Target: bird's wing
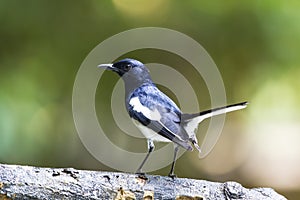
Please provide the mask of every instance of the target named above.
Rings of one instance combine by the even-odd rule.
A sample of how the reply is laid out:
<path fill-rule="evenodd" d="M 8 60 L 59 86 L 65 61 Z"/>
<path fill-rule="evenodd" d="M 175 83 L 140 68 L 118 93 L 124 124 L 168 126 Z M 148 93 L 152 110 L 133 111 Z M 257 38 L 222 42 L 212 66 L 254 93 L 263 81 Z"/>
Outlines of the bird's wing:
<path fill-rule="evenodd" d="M 154 86 L 145 86 L 139 88 L 132 94 L 128 103 L 129 109 L 128 109 L 130 116 L 144 125 L 151 129 L 155 132 L 164 137 L 188 150 L 193 150 L 189 143 L 189 139 L 188 135 L 185 131 L 180 125 L 180 117 L 181 113 L 179 109 L 173 101 Z"/>

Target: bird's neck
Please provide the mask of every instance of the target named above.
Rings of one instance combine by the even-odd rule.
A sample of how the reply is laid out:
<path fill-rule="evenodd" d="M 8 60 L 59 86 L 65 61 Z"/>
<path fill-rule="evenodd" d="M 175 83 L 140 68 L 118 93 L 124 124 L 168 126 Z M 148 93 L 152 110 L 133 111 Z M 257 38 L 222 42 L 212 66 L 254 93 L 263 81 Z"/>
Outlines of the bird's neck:
<path fill-rule="evenodd" d="M 149 74 L 147 73 L 142 73 L 137 75 L 133 74 L 127 73 L 123 75 L 122 78 L 125 84 L 125 88 L 126 94 L 129 94 L 134 91 L 134 90 L 142 85 L 147 84 L 153 84 L 153 82 Z"/>
<path fill-rule="evenodd" d="M 138 88 L 142 86 L 143 85 L 154 85 L 154 84 L 151 79 L 150 80 L 136 81 L 132 81 L 132 80 L 129 82 L 125 82 L 125 91 L 126 97 L 136 90 Z"/>

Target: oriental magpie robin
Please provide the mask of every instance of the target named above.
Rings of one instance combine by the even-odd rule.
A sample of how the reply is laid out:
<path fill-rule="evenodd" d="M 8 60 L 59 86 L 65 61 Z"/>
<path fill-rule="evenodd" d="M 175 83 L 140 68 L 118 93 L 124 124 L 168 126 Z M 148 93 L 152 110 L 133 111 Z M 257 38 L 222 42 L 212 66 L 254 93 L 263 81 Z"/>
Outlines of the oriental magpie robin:
<path fill-rule="evenodd" d="M 201 152 L 195 133 L 200 122 L 207 118 L 217 115 L 245 108 L 248 102 L 244 102 L 236 104 L 213 109 L 193 114 L 183 114 L 181 111 L 173 101 L 156 87 L 151 78 L 147 67 L 142 63 L 133 59 L 123 59 L 123 60 L 110 64 L 101 64 L 98 67 L 115 72 L 122 78 L 125 84 L 125 103 L 127 111 L 137 127 L 147 139 L 148 147 L 148 153 L 137 170 L 137 173 L 141 174 L 143 166 L 147 160 L 150 154 L 154 149 L 154 141 L 165 142 L 174 142 L 174 155 L 171 170 L 168 176 L 175 177 L 174 168 L 178 151 L 180 147 L 190 151 L 193 149 L 192 145 L 200 152 Z"/>

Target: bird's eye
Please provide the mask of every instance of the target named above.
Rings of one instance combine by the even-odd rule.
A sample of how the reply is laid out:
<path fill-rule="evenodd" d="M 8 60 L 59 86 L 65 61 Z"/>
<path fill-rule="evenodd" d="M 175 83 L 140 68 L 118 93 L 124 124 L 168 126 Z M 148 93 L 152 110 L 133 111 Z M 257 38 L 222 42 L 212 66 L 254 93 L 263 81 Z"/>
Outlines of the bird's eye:
<path fill-rule="evenodd" d="M 128 64 L 124 66 L 124 70 L 127 71 L 129 71 L 131 69 L 131 65 L 129 64 Z"/>

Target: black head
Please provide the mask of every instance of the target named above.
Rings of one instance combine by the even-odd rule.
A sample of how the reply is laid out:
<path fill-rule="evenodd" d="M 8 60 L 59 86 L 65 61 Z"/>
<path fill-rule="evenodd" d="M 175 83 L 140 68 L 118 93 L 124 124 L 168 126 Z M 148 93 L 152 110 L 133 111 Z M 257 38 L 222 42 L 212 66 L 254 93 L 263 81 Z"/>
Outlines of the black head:
<path fill-rule="evenodd" d="M 107 70 L 113 71 L 117 73 L 120 77 L 122 77 L 125 82 L 125 85 L 130 83 L 133 84 L 140 84 L 151 81 L 152 82 L 149 72 L 149 71 L 145 65 L 139 61 L 132 59 L 127 59 L 129 58 L 118 61 L 112 64 L 102 64 L 97 67 L 101 68 L 105 68 Z"/>

